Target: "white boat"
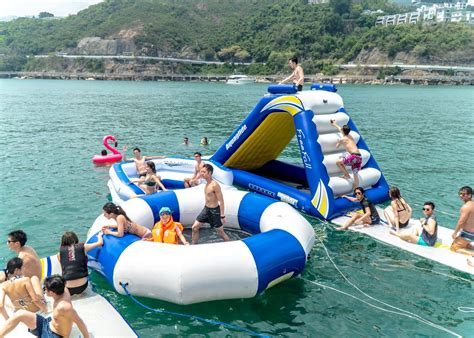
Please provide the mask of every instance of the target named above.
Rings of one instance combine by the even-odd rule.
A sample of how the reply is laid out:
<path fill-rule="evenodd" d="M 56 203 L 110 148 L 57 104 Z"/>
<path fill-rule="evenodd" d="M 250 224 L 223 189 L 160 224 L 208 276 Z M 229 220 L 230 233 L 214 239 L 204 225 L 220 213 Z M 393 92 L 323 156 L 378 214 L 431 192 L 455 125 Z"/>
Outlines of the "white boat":
<path fill-rule="evenodd" d="M 225 82 L 228 84 L 246 84 L 255 83 L 255 78 L 247 76 L 248 75 L 233 75 L 229 76 L 227 81 Z"/>
<path fill-rule="evenodd" d="M 75 309 L 86 325 L 89 333 L 91 337 L 121 337 L 136 338 L 138 336 L 128 323 L 108 300 L 93 291 L 90 285 L 82 294 L 72 296 L 72 302 Z M 56 254 L 45 258 L 41 259 L 42 270 L 42 278 L 55 274 L 61 274 L 61 268 Z M 33 334 L 29 333 L 26 325 L 20 323 L 14 330 L 7 335 L 7 337 L 35 337 Z M 78 338 L 82 337 L 79 330 L 74 324 L 70 337 L 73 338 Z M 10 316 L 13 314 L 13 306 L 7 297 L 5 305 L 7 312 Z M 47 299 L 48 310 L 52 311 L 52 299 Z M 2 315 L 0 316 L 0 327 L 5 321 Z M 51 316 L 51 311 L 47 314 L 41 314 L 47 317 Z"/>
<path fill-rule="evenodd" d="M 385 224 L 378 224 L 369 226 L 358 225 L 351 226 L 348 230 L 364 234 L 382 242 L 431 260 L 461 271 L 474 275 L 474 267 L 467 265 L 467 259 L 469 256 L 450 251 L 453 230 L 442 226 L 438 226 L 437 242 L 434 247 L 428 247 L 415 244 L 404 241 L 396 236 L 390 234 L 390 227 Z M 410 233 L 415 228 L 420 226 L 420 220 L 410 219 L 408 226 L 400 230 L 403 233 Z M 350 218 L 352 213 L 331 220 L 331 223 L 343 226 Z M 383 211 L 381 208 L 377 207 L 378 214 L 385 223 Z"/>

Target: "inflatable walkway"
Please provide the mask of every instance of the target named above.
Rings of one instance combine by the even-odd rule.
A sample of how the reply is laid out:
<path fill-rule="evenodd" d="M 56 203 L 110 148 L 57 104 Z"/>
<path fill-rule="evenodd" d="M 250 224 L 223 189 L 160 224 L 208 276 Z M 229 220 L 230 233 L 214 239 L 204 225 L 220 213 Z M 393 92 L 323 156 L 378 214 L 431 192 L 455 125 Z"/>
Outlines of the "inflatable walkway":
<path fill-rule="evenodd" d="M 337 94 L 335 86 L 314 84 L 309 91 L 296 92 L 293 86 L 269 86 L 269 94 L 263 97 L 248 116 L 210 159 L 232 169 L 234 176 L 234 184 L 288 203 L 301 211 L 323 219 L 331 219 L 355 208 L 355 204 L 340 196 L 344 194 L 352 194 L 353 180 L 344 180 L 336 162 L 344 152 L 344 148 L 336 148 L 336 143 L 340 137 L 338 131 L 329 123 L 332 118 L 341 126 L 347 123 L 351 128 L 351 135 L 355 139 L 363 157 L 363 166 L 359 174 L 360 185 L 367 190 L 366 194 L 372 202 L 379 203 L 388 200 L 388 185 L 369 149 L 349 115 L 345 111 L 342 98 Z M 298 143 L 302 161 L 302 166 L 278 161 L 278 157 L 295 136 Z"/>

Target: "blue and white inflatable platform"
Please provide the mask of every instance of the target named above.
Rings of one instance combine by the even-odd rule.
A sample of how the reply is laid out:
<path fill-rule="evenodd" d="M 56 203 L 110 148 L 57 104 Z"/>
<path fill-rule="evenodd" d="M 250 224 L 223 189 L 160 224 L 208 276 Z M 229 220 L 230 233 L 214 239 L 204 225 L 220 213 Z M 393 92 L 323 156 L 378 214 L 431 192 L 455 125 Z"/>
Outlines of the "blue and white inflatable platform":
<path fill-rule="evenodd" d="M 120 204 L 134 196 L 144 195 L 146 193 L 136 184 L 132 183 L 132 179 L 137 179 L 138 175 L 134 161 L 128 161 L 114 164 L 109 171 L 110 178 L 108 182 L 108 187 L 111 194 L 112 200 L 115 204 Z M 168 158 L 151 160 L 155 165 L 158 174 L 167 189 L 184 189 L 184 179 L 193 176 L 195 168 L 196 161 L 192 159 L 169 157 Z M 214 170 L 212 177 L 222 185 L 230 186 L 233 182 L 233 174 L 231 170 L 219 164 L 212 161 L 203 161 L 212 165 Z"/>
<path fill-rule="evenodd" d="M 216 300 L 252 297 L 287 279 L 297 276 L 304 268 L 315 238 L 312 226 L 299 212 L 287 204 L 256 193 L 240 191 L 222 184 L 226 218 L 225 228 L 239 229 L 251 235 L 241 240 L 185 246 L 142 241 L 138 237 L 128 234 L 121 238 L 110 236 L 104 236 L 104 246 L 88 252 L 90 266 L 103 275 L 119 293 L 126 294 L 122 285 L 126 285 L 128 292 L 134 295 L 159 299 L 180 304 L 188 304 Z M 182 223 L 185 227 L 192 224 L 204 205 L 204 184 L 192 188 L 168 191 L 127 200 L 121 205 L 131 220 L 150 229 L 159 219 L 158 210 L 165 206 L 171 208 L 174 220 Z M 94 241 L 96 235 L 104 225 L 111 225 L 110 221 L 100 214 L 88 233 L 88 240 Z"/>

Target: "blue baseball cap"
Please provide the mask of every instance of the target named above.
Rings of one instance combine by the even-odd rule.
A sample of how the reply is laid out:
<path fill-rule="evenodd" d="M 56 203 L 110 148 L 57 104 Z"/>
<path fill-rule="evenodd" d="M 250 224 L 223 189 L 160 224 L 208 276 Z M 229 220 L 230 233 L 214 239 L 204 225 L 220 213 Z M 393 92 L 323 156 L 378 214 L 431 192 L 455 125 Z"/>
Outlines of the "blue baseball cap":
<path fill-rule="evenodd" d="M 172 213 L 170 208 L 168 207 L 163 207 L 159 210 L 159 214 L 160 216 L 165 213 L 171 214 Z"/>

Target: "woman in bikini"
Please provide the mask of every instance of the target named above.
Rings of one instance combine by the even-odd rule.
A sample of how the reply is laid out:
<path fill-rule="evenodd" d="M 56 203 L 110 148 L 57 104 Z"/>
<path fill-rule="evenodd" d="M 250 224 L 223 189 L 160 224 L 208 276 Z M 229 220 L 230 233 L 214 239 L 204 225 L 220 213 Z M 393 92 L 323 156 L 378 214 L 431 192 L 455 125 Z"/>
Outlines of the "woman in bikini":
<path fill-rule="evenodd" d="M 412 209 L 410 206 L 401 196 L 400 190 L 394 186 L 389 189 L 389 195 L 391 199 L 391 204 L 384 211 L 385 217 L 392 229 L 398 232 L 400 228 L 403 228 L 407 226 L 409 222 L 412 215 Z"/>
<path fill-rule="evenodd" d="M 117 224 L 105 226 L 102 229 L 104 235 L 111 235 L 117 237 L 122 237 L 126 234 L 132 234 L 144 239 L 152 237 L 151 230 L 143 226 L 139 225 L 135 223 L 130 220 L 125 212 L 121 207 L 109 202 L 104 205 L 103 209 L 104 213 L 104 217 L 115 220 Z M 116 229 L 116 231 L 112 231 L 111 229 Z"/>
<path fill-rule="evenodd" d="M 148 195 L 154 193 L 160 189 L 166 191 L 167 189 L 163 184 L 160 176 L 156 174 L 156 168 L 154 162 L 149 161 L 145 163 L 146 173 L 144 177 L 137 179 L 131 181 L 134 182 L 139 183 L 139 187 Z"/>
<path fill-rule="evenodd" d="M 40 282 L 37 276 L 29 277 L 23 276 L 21 271 L 23 264 L 23 260 L 16 256 L 8 261 L 6 270 L 7 280 L 0 285 L 0 313 L 4 316 L 5 320 L 8 319 L 8 315 L 5 309 L 5 296 L 9 297 L 14 307 L 15 311 L 22 309 L 32 312 L 42 311 L 47 312 L 46 302 L 45 302 Z"/>

